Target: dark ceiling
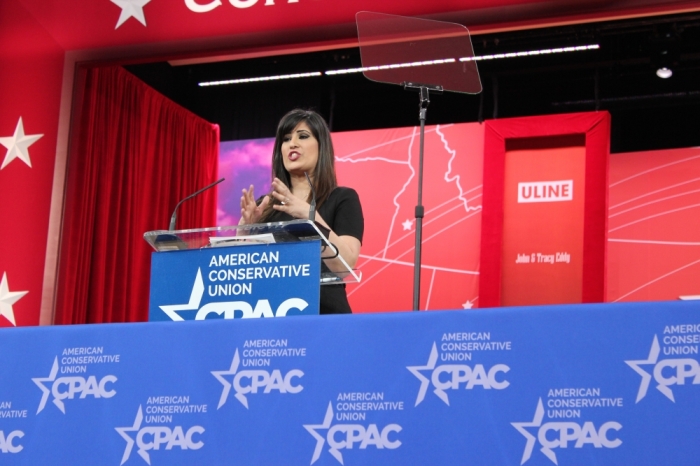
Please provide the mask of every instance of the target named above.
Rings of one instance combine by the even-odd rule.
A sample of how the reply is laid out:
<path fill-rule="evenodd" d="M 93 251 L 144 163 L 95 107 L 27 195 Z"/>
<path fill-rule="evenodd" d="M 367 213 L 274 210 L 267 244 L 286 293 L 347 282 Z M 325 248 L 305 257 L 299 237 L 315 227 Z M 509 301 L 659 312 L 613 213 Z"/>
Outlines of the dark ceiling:
<path fill-rule="evenodd" d="M 599 23 L 595 23 L 474 36 L 472 42 L 477 56 L 599 43 L 598 50 L 484 61 L 478 63 L 484 91 L 479 96 L 449 93 L 431 96 L 427 124 L 482 121 L 486 119 L 603 110 L 612 113 L 612 153 L 678 147 L 700 146 L 700 15 L 688 14 Z M 315 77 L 273 82 L 200 87 L 199 82 L 359 67 L 361 63 L 359 48 L 174 67 L 165 62 L 125 66 L 129 71 L 176 102 L 207 120 L 221 126 L 221 140 L 249 139 L 274 136 L 277 120 L 294 107 L 313 108 L 325 116 L 334 131 L 343 131 L 417 125 L 418 121 L 418 98 L 416 93 L 404 91 L 400 86 L 371 82 L 361 74 Z M 674 72 L 670 79 L 659 79 L 654 71 L 665 65 Z"/>

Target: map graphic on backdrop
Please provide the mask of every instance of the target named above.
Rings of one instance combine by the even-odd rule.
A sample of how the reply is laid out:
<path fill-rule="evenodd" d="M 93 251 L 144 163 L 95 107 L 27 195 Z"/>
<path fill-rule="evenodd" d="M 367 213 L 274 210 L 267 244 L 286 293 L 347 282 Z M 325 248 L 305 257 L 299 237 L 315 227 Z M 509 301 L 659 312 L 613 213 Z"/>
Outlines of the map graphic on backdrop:
<path fill-rule="evenodd" d="M 412 286 L 415 225 L 414 210 L 417 199 L 417 179 L 419 135 L 418 127 L 333 133 L 337 176 L 340 185 L 352 187 L 360 194 L 365 220 L 365 233 L 360 260 L 357 265 L 364 275 L 361 284 L 348 285 L 349 298 L 354 312 L 368 312 L 411 309 L 412 303 Z M 478 307 L 478 283 L 481 211 L 483 142 L 483 127 L 478 123 L 426 126 L 423 198 L 426 213 L 423 226 L 423 270 L 421 280 L 421 309 L 433 310 Z M 269 191 L 270 181 L 270 161 L 274 139 L 221 142 L 220 148 L 219 175 L 228 178 L 219 188 L 218 225 L 229 225 L 238 223 L 241 189 L 253 183 L 257 197 Z"/>
<path fill-rule="evenodd" d="M 697 214 L 700 202 L 700 148 L 689 148 L 635 153 L 612 154 L 610 160 L 608 256 L 607 261 L 607 301 L 676 300 L 679 296 L 700 295 L 700 218 Z M 354 312 L 411 309 L 411 304 L 418 141 L 418 128 L 398 128 L 333 134 L 339 183 L 357 189 L 363 204 L 366 228 L 359 268 L 363 273 L 363 283 L 347 287 Z M 479 124 L 427 126 L 424 191 L 425 217 L 421 310 L 479 307 L 478 295 L 483 149 L 483 130 Z M 259 195 L 269 190 L 271 139 L 254 140 L 221 143 L 220 175 L 228 178 L 219 188 L 219 226 L 238 223 L 240 190 L 252 183 Z"/>
<path fill-rule="evenodd" d="M 700 148 L 687 148 L 611 155 L 610 165 L 608 241 L 608 283 L 607 302 L 674 300 L 681 296 L 700 295 L 700 217 L 698 213 L 700 206 Z"/>

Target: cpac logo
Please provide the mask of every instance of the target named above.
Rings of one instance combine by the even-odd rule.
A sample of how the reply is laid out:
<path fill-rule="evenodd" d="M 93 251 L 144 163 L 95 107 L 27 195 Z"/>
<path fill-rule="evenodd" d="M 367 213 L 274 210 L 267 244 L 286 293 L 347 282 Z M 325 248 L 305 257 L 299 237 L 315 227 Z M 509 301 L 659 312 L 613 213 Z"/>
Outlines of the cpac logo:
<path fill-rule="evenodd" d="M 476 385 L 481 386 L 485 389 L 504 389 L 510 385 L 509 381 L 497 379 L 499 372 L 506 373 L 511 369 L 505 364 L 496 364 L 487 371 L 482 364 L 476 364 L 473 368 L 467 365 L 446 365 L 436 366 L 438 355 L 436 344 L 434 343 L 426 366 L 407 366 L 408 370 L 421 381 L 421 384 L 415 405 L 416 407 L 423 401 L 428 388 L 431 382 L 434 387 L 433 393 L 449 406 L 449 399 L 445 390 L 455 390 L 460 389 L 460 384 L 465 384 L 464 389 L 473 389 Z M 427 370 L 432 371 L 430 378 L 424 376 L 421 372 Z"/>
<path fill-rule="evenodd" d="M 164 450 L 171 450 L 175 447 L 179 447 L 182 450 L 197 450 L 203 447 L 204 443 L 200 439 L 195 439 L 195 435 L 201 435 L 206 430 L 201 426 L 192 426 L 185 432 L 182 426 L 176 426 L 172 429 L 166 426 L 152 426 L 141 428 L 141 424 L 143 419 L 142 408 L 140 405 L 133 424 L 131 427 L 117 427 L 115 429 L 123 439 L 127 442 L 120 465 L 123 465 L 130 457 L 135 442 L 138 448 L 137 453 L 141 456 L 146 463 L 150 465 L 150 456 L 148 452 L 152 450 L 160 450 L 162 445 Z M 126 432 L 136 432 L 136 436 L 135 440 Z"/>
<path fill-rule="evenodd" d="M 511 423 L 527 440 L 521 461 L 521 465 L 529 460 L 536 441 L 541 445 L 540 451 L 555 464 L 558 464 L 556 454 L 553 450 L 557 448 L 568 448 L 570 442 L 575 442 L 573 448 L 582 448 L 587 444 L 591 444 L 596 448 L 618 448 L 623 442 L 618 438 L 611 438 L 610 430 L 619 431 L 623 426 L 617 422 L 612 421 L 602 424 L 598 429 L 591 421 L 585 422 L 582 426 L 574 422 L 549 422 L 542 424 L 544 413 L 542 399 L 540 399 L 532 422 L 515 422 Z M 525 428 L 538 426 L 537 437 L 533 435 Z"/>
<path fill-rule="evenodd" d="M 562 180 L 560 181 L 528 182 L 518 183 L 518 203 L 558 202 L 565 201 L 571 201 L 573 198 L 573 180 Z"/>
<path fill-rule="evenodd" d="M 222 0 L 210 0 L 207 4 L 200 3 L 196 0 L 185 0 L 186 6 L 192 11 L 198 13 L 203 13 L 208 12 L 222 5 Z M 229 0 L 231 5 L 236 8 L 243 9 L 251 7 L 256 4 L 259 0 Z M 275 4 L 273 0 L 265 0 L 264 6 L 272 6 Z M 299 0 L 288 0 L 288 3 L 298 3 Z"/>
<path fill-rule="evenodd" d="M 65 414 L 65 406 L 62 400 L 69 399 L 73 399 L 79 394 L 78 398 L 85 399 L 88 395 L 97 398 L 110 398 L 116 395 L 116 391 L 109 386 L 117 381 L 117 377 L 113 375 L 108 375 L 102 378 L 98 381 L 95 376 L 90 376 L 86 379 L 79 376 L 73 376 L 56 378 L 59 366 L 56 357 L 48 377 L 40 378 L 32 378 L 32 380 L 42 391 L 42 397 L 37 412 L 38 415 L 44 408 L 50 394 L 53 395 L 53 402 L 61 412 Z M 53 382 L 50 389 L 43 384 L 47 382 Z"/>
<path fill-rule="evenodd" d="M 280 370 L 276 369 L 270 372 L 263 370 L 245 370 L 238 372 L 238 367 L 240 363 L 239 353 L 236 349 L 230 368 L 224 371 L 211 371 L 212 374 L 223 386 L 221 395 L 217 409 L 221 408 L 226 402 L 231 388 L 234 388 L 236 393 L 234 396 L 248 409 L 248 405 L 247 394 L 257 394 L 260 388 L 264 394 L 269 394 L 272 390 L 276 390 L 280 393 L 290 393 L 295 394 L 303 391 L 303 386 L 294 384 L 294 378 L 301 378 L 304 374 L 301 370 L 295 369 L 289 371 L 283 376 Z M 231 383 L 225 376 L 234 376 Z"/>
<path fill-rule="evenodd" d="M 310 464 L 314 464 L 319 458 L 326 440 L 330 447 L 328 451 L 337 461 L 343 464 L 343 458 L 340 450 L 347 449 L 353 449 L 354 444 L 359 443 L 358 449 L 365 449 L 369 446 L 373 446 L 378 449 L 395 449 L 401 446 L 401 441 L 395 437 L 403 428 L 397 424 L 388 424 L 380 430 L 376 424 L 371 424 L 367 427 L 357 424 L 338 424 L 331 426 L 333 415 L 332 405 L 330 402 L 322 425 L 306 425 L 302 426 L 316 439 L 316 447 Z M 328 430 L 324 439 L 316 430 Z"/>
<path fill-rule="evenodd" d="M 249 303 L 243 301 L 227 302 L 217 302 L 206 304 L 200 308 L 201 299 L 204 293 L 204 285 L 200 267 L 199 267 L 188 303 L 184 304 L 159 306 L 170 319 L 174 321 L 184 321 L 183 317 L 178 314 L 179 311 L 186 311 L 197 310 L 195 320 L 205 320 L 209 314 L 223 315 L 224 319 L 234 319 L 237 311 L 241 318 L 280 317 L 285 317 L 288 312 L 292 309 L 297 309 L 302 312 L 309 304 L 301 298 L 290 298 L 281 303 L 274 313 L 268 300 L 264 299 L 257 302 L 254 309 Z"/>
<path fill-rule="evenodd" d="M 624 362 L 642 377 L 636 400 L 636 404 L 645 397 L 652 377 L 652 375 L 641 368 L 642 365 L 653 365 L 653 378 L 657 383 L 656 388 L 671 401 L 675 402 L 673 391 L 669 387 L 675 385 L 685 385 L 687 378 L 692 378 L 692 384 L 696 385 L 700 384 L 700 365 L 697 360 L 687 358 L 679 359 L 667 359 L 658 361 L 658 357 L 660 352 L 660 347 L 657 336 L 655 334 L 647 360 L 629 360 Z"/>
<path fill-rule="evenodd" d="M 23 446 L 17 443 L 14 443 L 14 440 L 24 437 L 24 432 L 17 430 L 10 432 L 6 437 L 1 429 L 0 431 L 0 452 L 5 453 L 18 453 L 23 450 Z"/>

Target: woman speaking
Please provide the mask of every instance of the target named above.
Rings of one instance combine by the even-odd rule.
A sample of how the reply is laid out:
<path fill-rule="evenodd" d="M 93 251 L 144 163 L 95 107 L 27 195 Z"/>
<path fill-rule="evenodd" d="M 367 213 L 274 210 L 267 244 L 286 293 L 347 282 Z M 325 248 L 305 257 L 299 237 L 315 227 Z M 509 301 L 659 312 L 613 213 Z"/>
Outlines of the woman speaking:
<path fill-rule="evenodd" d="M 256 203 L 253 185 L 243 192 L 241 199 L 241 224 L 286 221 L 309 218 L 312 191 L 306 176 L 308 175 L 316 193 L 317 212 L 315 221 L 330 230 L 329 239 L 350 267 L 354 267 L 359 256 L 364 228 L 364 222 L 361 205 L 356 191 L 350 188 L 337 186 L 334 164 L 334 153 L 329 129 L 322 117 L 315 112 L 297 109 L 286 114 L 278 125 L 272 157 L 272 175 L 271 192 Z M 351 313 L 344 284 L 321 286 L 320 299 L 320 314 Z M 322 253 L 322 272 L 332 271 L 337 272 L 344 270 L 344 265 L 335 257 L 335 252 L 327 248 Z"/>

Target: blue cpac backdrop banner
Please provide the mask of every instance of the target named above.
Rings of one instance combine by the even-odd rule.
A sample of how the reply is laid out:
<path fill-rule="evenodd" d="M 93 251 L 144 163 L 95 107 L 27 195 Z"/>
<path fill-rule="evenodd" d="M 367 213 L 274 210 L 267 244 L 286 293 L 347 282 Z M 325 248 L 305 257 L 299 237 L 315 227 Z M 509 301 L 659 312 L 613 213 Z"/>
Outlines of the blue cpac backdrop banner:
<path fill-rule="evenodd" d="M 320 241 L 303 241 L 299 242 L 212 248 L 152 253 L 152 262 L 149 313 L 149 321 L 168 321 L 273 317 L 319 314 L 320 290 Z"/>
<path fill-rule="evenodd" d="M 249 464 L 300 465 L 434 464 L 447 465 L 625 465 L 696 464 L 700 455 L 700 364 L 700 306 L 696 303 L 674 302 L 338 316 L 314 316 L 304 319 L 257 319 L 0 329 L 0 464 L 142 465 Z"/>

